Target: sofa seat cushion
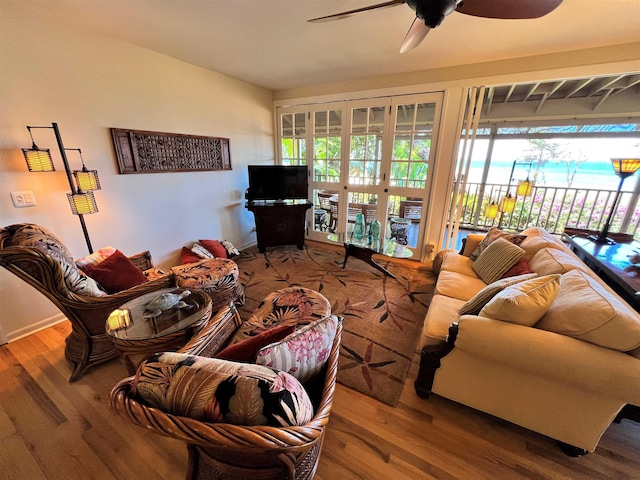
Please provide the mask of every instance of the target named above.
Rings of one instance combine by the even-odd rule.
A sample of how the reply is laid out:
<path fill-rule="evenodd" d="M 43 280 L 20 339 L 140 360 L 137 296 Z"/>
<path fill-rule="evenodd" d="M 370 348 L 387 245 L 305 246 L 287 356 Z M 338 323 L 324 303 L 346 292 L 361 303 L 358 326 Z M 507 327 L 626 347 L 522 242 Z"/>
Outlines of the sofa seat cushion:
<path fill-rule="evenodd" d="M 498 293 L 481 309 L 479 316 L 495 319 L 527 326 L 534 326 L 547 311 L 558 293 L 560 281 L 560 274 L 554 274 L 530 279 L 508 287 Z"/>
<path fill-rule="evenodd" d="M 468 301 L 477 293 L 485 287 L 486 283 L 479 278 L 475 278 L 448 271 L 441 271 L 436 284 L 434 295 L 442 295 L 460 300 L 464 302 Z"/>
<path fill-rule="evenodd" d="M 136 394 L 148 405 L 172 414 L 203 421 L 247 425 L 295 426 L 307 423 L 313 418 L 313 406 L 306 391 L 297 379 L 285 372 L 277 372 L 265 366 L 235 362 L 180 353 L 167 352 L 156 354 L 141 364 L 132 385 L 132 393 Z"/>
<path fill-rule="evenodd" d="M 474 278 L 479 278 L 475 271 L 472 269 L 473 260 L 466 256 L 460 255 L 454 252 L 448 251 L 444 256 L 440 271 L 441 272 L 445 271 L 457 273 Z"/>
<path fill-rule="evenodd" d="M 640 315 L 632 310 L 623 302 L 613 295 L 589 275 L 576 269 L 562 275 L 558 295 L 548 311 L 536 326 L 538 328 L 569 336 L 604 347 L 625 352 L 633 350 L 640 347 Z"/>
<path fill-rule="evenodd" d="M 438 344 L 444 342 L 450 325 L 459 320 L 459 316 L 458 311 L 465 301 L 441 295 L 435 295 L 430 303 L 424 323 L 422 335 L 422 345 L 429 345 Z"/>
<path fill-rule="evenodd" d="M 561 274 L 577 269 L 589 274 L 589 268 L 577 257 L 565 251 L 554 248 L 543 248 L 534 255 L 529 262 L 529 268 L 540 275 Z"/>

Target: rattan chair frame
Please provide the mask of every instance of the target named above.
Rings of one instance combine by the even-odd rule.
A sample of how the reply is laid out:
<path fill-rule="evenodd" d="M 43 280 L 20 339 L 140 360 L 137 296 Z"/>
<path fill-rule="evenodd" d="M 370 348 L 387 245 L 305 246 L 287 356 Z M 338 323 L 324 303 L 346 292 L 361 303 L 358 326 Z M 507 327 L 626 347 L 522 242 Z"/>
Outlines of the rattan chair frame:
<path fill-rule="evenodd" d="M 19 246 L 11 246 L 11 239 L 15 230 L 12 226 L 0 229 L 0 265 L 35 288 L 52 302 L 66 317 L 71 322 L 72 330 L 65 342 L 65 357 L 72 365 L 72 371 L 69 382 L 80 379 L 89 368 L 118 356 L 117 352 L 107 334 L 105 328 L 105 323 L 110 313 L 123 304 L 137 297 L 160 289 L 174 286 L 174 280 L 171 274 L 118 293 L 101 297 L 93 297 L 78 295 L 70 291 L 65 284 L 63 271 L 59 262 L 38 248 Z M 150 253 L 146 251 L 128 258 L 142 270 L 153 267 Z"/>
<path fill-rule="evenodd" d="M 316 470 L 323 441 L 325 428 L 329 420 L 336 379 L 343 318 L 339 318 L 337 331 L 326 366 L 322 391 L 314 417 L 306 425 L 287 427 L 257 426 L 245 426 L 217 423 L 208 423 L 190 418 L 172 415 L 140 403 L 131 393 L 131 387 L 134 377 L 125 378 L 116 385 L 111 393 L 111 405 L 114 410 L 132 423 L 158 434 L 185 441 L 189 455 L 188 480 L 217 479 L 234 480 L 242 479 L 261 480 L 305 480 L 312 479 Z M 216 323 L 204 328 L 197 337 L 180 351 L 188 353 L 212 356 L 223 346 L 217 337 L 224 328 L 229 329 L 230 321 Z M 231 303 L 227 308 L 232 315 L 236 309 Z M 206 348 L 210 342 L 216 346 L 212 349 Z"/>

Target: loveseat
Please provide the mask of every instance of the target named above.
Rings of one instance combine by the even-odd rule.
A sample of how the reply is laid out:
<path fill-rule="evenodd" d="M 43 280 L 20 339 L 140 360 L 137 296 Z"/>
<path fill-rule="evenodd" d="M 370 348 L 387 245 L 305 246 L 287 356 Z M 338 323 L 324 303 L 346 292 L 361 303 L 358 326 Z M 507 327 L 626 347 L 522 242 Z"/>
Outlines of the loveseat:
<path fill-rule="evenodd" d="M 509 421 L 559 441 L 566 453 L 577 455 L 595 450 L 601 436 L 624 408 L 635 412 L 640 403 L 640 316 L 600 279 L 558 238 L 538 227 L 526 229 L 519 234 L 509 234 L 493 229 L 485 236 L 474 234 L 469 236 L 462 252 L 446 251 L 437 255 L 433 265 L 438 278 L 433 298 L 424 322 L 420 373 L 415 384 L 417 393 L 424 398 L 433 393 Z M 499 253 L 505 243 L 511 244 L 507 250 L 521 256 L 515 263 L 509 257 L 510 275 L 487 283 L 480 277 L 500 273 L 478 264 L 486 253 L 493 258 L 489 268 L 501 263 L 507 254 Z"/>

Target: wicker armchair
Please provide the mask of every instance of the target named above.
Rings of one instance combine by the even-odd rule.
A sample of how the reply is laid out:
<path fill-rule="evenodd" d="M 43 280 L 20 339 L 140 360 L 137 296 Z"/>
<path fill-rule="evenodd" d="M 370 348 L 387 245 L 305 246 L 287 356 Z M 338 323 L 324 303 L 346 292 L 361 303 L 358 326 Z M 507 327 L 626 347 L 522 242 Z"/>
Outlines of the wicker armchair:
<path fill-rule="evenodd" d="M 131 393 L 133 377 L 126 378 L 117 384 L 111 392 L 111 407 L 130 422 L 159 434 L 186 442 L 189 455 L 187 480 L 222 479 L 233 480 L 248 479 L 255 480 L 312 479 L 316 470 L 324 436 L 324 431 L 329 419 L 336 379 L 342 323 L 340 319 L 330 355 L 315 393 L 310 388 L 309 393 L 315 408 L 315 415 L 306 425 L 287 427 L 259 426 L 246 426 L 218 423 L 208 423 L 190 418 L 172 415 L 140 403 Z M 225 342 L 242 323 L 234 305 L 230 303 L 215 316 L 211 323 L 179 352 L 211 357 L 223 347 Z"/>
<path fill-rule="evenodd" d="M 64 280 L 64 273 L 59 262 L 39 248 L 11 245 L 14 232 L 22 225 L 11 225 L 0 230 L 0 265 L 31 285 L 56 305 L 72 324 L 72 331 L 66 339 L 65 357 L 73 366 L 69 382 L 77 380 L 92 366 L 114 358 L 118 355 L 105 331 L 105 322 L 112 311 L 128 301 L 141 295 L 157 290 L 173 286 L 173 276 L 167 275 L 118 293 L 100 297 L 78 295 L 69 290 Z M 128 258 L 143 271 L 152 267 L 150 252 L 146 251 Z"/>

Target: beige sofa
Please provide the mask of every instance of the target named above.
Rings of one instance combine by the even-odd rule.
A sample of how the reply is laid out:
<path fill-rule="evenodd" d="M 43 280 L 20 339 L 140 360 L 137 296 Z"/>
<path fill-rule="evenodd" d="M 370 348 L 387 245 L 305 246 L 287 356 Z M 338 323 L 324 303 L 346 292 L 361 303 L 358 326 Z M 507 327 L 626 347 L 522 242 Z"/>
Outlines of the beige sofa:
<path fill-rule="evenodd" d="M 530 326 L 517 323 L 522 316 L 506 321 L 475 314 L 460 315 L 459 310 L 487 286 L 478 276 L 469 257 L 483 237 L 470 234 L 462 254 L 451 252 L 443 253 L 435 293 L 425 320 L 422 339 L 423 349 L 420 373 L 416 385 L 417 393 L 425 398 L 431 392 L 506 420 L 558 440 L 568 453 L 578 455 L 595 449 L 602 434 L 626 405 L 640 406 L 640 316 L 625 303 L 581 261 L 562 241 L 540 228 L 530 228 L 520 233 L 526 236 L 521 245 L 530 270 L 559 284 L 553 299 L 541 318 Z M 450 325 L 457 322 L 448 339 Z"/>

